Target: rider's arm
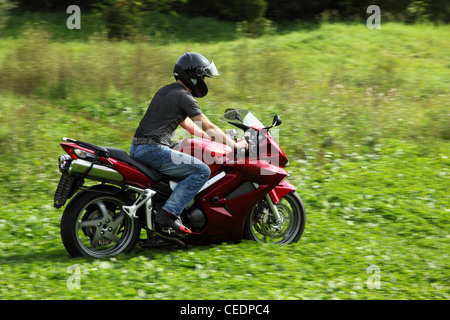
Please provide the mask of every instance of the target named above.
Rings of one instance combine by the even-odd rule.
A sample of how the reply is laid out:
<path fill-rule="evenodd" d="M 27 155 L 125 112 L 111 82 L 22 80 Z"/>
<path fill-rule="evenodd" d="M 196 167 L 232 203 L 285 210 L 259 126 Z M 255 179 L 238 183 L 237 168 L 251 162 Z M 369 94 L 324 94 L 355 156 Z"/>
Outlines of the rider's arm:
<path fill-rule="evenodd" d="M 203 129 L 207 134 L 210 138 L 209 139 L 225 144 L 235 149 L 242 148 L 246 148 L 247 146 L 246 142 L 247 141 L 243 140 L 238 143 L 235 142 L 230 138 L 218 127 L 214 124 L 202 113 L 192 118 L 196 125 Z"/>
<path fill-rule="evenodd" d="M 202 138 L 210 140 L 211 138 L 198 126 L 188 117 L 180 124 L 180 125 L 192 135 Z"/>

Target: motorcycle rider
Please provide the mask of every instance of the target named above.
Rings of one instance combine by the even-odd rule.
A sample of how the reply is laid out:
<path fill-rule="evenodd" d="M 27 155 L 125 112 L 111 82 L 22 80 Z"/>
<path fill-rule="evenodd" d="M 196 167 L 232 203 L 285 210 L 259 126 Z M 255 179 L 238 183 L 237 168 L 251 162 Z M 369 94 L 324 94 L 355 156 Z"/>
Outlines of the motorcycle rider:
<path fill-rule="evenodd" d="M 180 125 L 191 134 L 199 137 L 224 143 L 236 149 L 248 148 L 246 141 L 242 140 L 237 143 L 231 139 L 218 127 L 209 120 L 207 116 L 203 114 L 196 99 L 207 95 L 208 89 L 205 78 L 220 75 L 214 63 L 202 55 L 194 52 L 184 53 L 177 61 L 173 72 L 176 82 L 165 86 L 157 92 L 150 103 L 148 108 L 136 131 L 130 149 L 130 156 L 138 161 L 142 162 L 164 174 L 182 179 L 178 184 L 162 208 L 156 212 L 155 217 L 156 222 L 185 234 L 190 234 L 191 230 L 183 225 L 180 216 L 184 208 L 194 197 L 209 178 L 211 173 L 208 165 L 193 157 L 169 148 L 176 128 Z"/>

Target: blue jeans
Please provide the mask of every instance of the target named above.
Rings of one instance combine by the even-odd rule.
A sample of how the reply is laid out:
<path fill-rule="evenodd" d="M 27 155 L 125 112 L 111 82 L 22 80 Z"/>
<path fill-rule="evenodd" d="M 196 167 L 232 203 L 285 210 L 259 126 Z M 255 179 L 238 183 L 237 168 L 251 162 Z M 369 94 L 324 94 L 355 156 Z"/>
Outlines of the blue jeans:
<path fill-rule="evenodd" d="M 183 153 L 173 150 L 166 146 L 154 144 L 146 144 L 138 145 L 132 144 L 130 148 L 130 156 L 136 160 L 145 164 L 153 168 L 166 175 L 184 179 L 180 181 L 163 207 L 163 209 L 172 214 L 179 217 L 186 206 L 203 186 L 210 176 L 211 172 L 208 165 L 195 158 Z"/>

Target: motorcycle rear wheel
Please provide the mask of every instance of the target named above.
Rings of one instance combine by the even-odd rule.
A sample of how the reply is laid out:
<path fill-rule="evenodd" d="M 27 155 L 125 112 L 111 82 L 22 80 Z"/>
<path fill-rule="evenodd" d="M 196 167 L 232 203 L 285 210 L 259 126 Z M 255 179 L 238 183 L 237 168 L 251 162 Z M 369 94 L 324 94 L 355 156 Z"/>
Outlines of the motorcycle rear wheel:
<path fill-rule="evenodd" d="M 276 206 L 281 218 L 281 223 L 276 222 L 270 209 L 265 199 L 256 204 L 247 218 L 244 228 L 244 238 L 263 243 L 289 244 L 298 242 L 304 230 L 306 219 L 305 209 L 302 201 L 299 195 L 294 190 L 292 192 L 283 197 Z"/>
<path fill-rule="evenodd" d="M 135 246 L 139 239 L 140 231 L 139 219 L 132 220 L 122 209 L 122 205 L 126 205 L 126 200 L 124 196 L 119 193 L 112 194 L 105 189 L 105 193 L 99 191 L 85 191 L 74 198 L 67 206 L 62 216 L 60 230 L 63 243 L 70 255 L 74 257 L 81 256 L 85 256 L 97 258 L 101 258 L 130 252 Z"/>

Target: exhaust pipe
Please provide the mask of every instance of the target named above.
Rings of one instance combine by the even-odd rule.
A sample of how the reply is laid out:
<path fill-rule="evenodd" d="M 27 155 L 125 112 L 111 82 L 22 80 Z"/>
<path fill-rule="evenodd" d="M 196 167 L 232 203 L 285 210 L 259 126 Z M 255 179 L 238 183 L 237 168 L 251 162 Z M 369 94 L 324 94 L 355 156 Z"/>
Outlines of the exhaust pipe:
<path fill-rule="evenodd" d="M 99 165 L 95 164 L 93 166 L 91 162 L 79 159 L 75 160 L 71 161 L 70 166 L 68 170 L 60 166 L 60 171 L 65 169 L 71 175 L 82 175 L 86 174 L 86 178 L 98 181 L 118 184 L 122 184 L 124 179 L 122 175 L 117 171 L 111 168 L 104 166 Z"/>

